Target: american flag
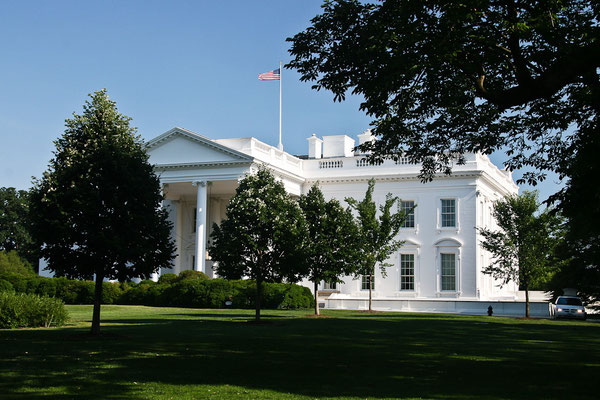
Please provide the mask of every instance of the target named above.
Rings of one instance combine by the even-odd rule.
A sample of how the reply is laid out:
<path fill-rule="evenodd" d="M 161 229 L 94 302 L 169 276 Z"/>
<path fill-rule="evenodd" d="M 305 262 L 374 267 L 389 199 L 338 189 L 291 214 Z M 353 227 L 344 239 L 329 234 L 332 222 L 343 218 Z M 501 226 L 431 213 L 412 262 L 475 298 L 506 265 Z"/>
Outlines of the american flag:
<path fill-rule="evenodd" d="M 259 80 L 263 81 L 280 80 L 280 70 L 278 67 L 278 69 L 263 73 L 260 73 L 258 77 Z"/>

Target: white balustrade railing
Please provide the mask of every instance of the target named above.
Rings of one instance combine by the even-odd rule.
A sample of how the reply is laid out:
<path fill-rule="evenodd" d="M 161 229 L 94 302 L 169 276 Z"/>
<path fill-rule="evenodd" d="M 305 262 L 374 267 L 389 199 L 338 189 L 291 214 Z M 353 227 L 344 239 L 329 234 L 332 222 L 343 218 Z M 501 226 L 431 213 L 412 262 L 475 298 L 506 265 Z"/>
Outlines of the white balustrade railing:
<path fill-rule="evenodd" d="M 319 169 L 324 169 L 339 168 L 343 168 L 343 160 L 327 160 L 325 161 L 319 161 Z"/>

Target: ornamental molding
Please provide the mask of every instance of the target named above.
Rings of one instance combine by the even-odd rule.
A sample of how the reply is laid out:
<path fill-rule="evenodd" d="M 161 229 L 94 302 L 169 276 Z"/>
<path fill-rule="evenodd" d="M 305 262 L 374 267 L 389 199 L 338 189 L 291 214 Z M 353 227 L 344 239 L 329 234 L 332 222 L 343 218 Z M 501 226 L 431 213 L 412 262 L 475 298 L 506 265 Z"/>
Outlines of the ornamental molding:
<path fill-rule="evenodd" d="M 388 175 L 354 176 L 326 177 L 312 177 L 306 179 L 306 183 L 311 185 L 317 182 L 326 183 L 346 183 L 367 182 L 373 178 L 377 182 L 414 181 L 420 181 L 418 174 L 402 175 Z M 482 171 L 465 171 L 463 172 L 454 172 L 450 175 L 442 174 L 436 174 L 432 182 L 428 182 L 425 184 L 435 184 L 436 179 L 441 179 L 445 180 L 452 179 L 476 178 L 480 177 L 483 173 Z"/>
<path fill-rule="evenodd" d="M 147 150 L 157 147 L 176 137 L 183 137 L 215 150 L 246 161 L 251 162 L 253 158 L 243 153 L 223 145 L 209 138 L 183 128 L 175 127 L 153 139 L 147 142 L 145 146 Z"/>
<path fill-rule="evenodd" d="M 186 169 L 203 169 L 215 167 L 224 167 L 247 166 L 251 164 L 254 160 L 249 157 L 247 161 L 224 161 L 214 162 L 192 163 L 183 163 L 161 164 L 155 164 L 154 167 L 155 170 L 163 170 Z"/>

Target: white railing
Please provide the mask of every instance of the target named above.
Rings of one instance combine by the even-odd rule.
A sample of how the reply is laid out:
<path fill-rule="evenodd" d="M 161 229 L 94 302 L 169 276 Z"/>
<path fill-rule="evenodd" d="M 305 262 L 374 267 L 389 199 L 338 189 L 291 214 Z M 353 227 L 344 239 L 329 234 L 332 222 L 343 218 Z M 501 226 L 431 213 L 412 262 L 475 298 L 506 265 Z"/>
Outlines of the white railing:
<path fill-rule="evenodd" d="M 356 160 L 356 165 L 357 167 L 376 166 L 383 164 L 383 160 L 379 160 L 372 162 L 368 162 L 370 161 L 366 158 L 361 158 L 363 159 Z"/>
<path fill-rule="evenodd" d="M 407 157 L 399 157 L 395 162 L 396 165 L 408 165 L 413 164 L 409 161 L 411 160 Z"/>
<path fill-rule="evenodd" d="M 319 169 L 324 169 L 339 168 L 343 168 L 343 160 L 329 160 L 327 161 L 319 161 Z"/>

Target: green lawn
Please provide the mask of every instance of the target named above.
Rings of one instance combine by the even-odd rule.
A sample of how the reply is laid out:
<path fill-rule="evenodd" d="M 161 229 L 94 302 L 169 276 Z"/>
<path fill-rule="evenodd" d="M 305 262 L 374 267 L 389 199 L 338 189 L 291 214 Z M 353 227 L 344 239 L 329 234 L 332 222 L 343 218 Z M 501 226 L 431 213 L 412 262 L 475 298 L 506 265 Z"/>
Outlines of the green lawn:
<path fill-rule="evenodd" d="M 40 397 L 55 399 L 94 399 L 117 398 L 146 399 L 303 399 L 326 398 L 371 399 L 394 398 L 451 399 L 569 399 L 598 398 L 598 379 L 600 375 L 600 323 L 426 314 L 367 313 L 344 311 L 323 311 L 328 318 L 307 318 L 308 311 L 263 311 L 268 324 L 258 325 L 246 322 L 254 315 L 251 310 L 207 310 L 126 306 L 103 306 L 103 337 L 93 338 L 87 336 L 92 306 L 68 306 L 72 320 L 69 326 L 59 329 L 0 330 L 0 399 L 24 399 Z"/>

